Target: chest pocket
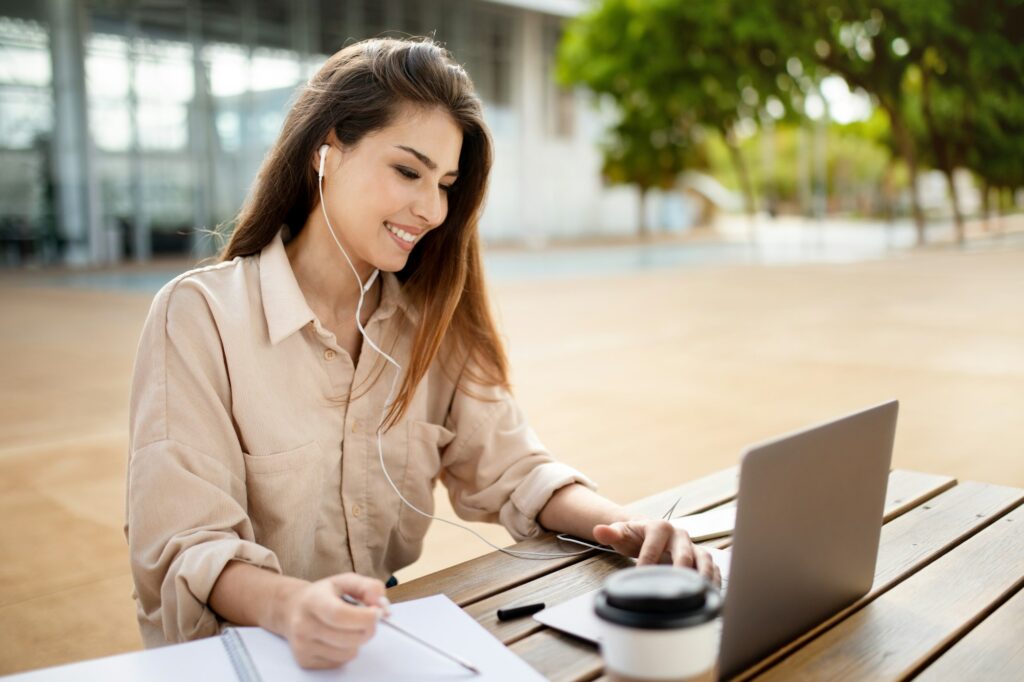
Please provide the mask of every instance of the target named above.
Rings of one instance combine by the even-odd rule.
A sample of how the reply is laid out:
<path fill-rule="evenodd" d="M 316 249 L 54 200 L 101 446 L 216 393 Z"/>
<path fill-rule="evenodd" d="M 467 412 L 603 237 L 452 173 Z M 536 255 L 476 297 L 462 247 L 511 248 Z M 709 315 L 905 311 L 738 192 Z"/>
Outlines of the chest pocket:
<path fill-rule="evenodd" d="M 314 441 L 300 447 L 287 451 L 265 455 L 244 454 L 248 513 L 253 526 L 256 541 L 276 553 L 286 575 L 302 575 L 299 562 L 312 555 L 317 516 L 322 497 L 324 462 L 322 450 L 318 442 Z"/>
<path fill-rule="evenodd" d="M 406 460 L 401 482 L 399 488 L 408 501 L 426 513 L 433 514 L 434 510 L 433 491 L 441 469 L 441 452 L 455 437 L 455 433 L 439 425 L 427 422 L 412 421 L 408 423 L 408 443 Z M 401 535 L 409 540 L 422 540 L 431 520 L 402 504 L 399 512 L 398 529 Z"/>

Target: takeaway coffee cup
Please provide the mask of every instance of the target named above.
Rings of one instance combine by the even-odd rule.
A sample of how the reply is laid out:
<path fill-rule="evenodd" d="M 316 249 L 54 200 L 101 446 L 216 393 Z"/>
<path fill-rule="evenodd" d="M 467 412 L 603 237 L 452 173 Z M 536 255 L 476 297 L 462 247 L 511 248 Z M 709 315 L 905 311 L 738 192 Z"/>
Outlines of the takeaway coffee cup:
<path fill-rule="evenodd" d="M 608 578 L 595 598 L 595 612 L 601 624 L 601 648 L 606 667 L 613 678 L 620 680 L 711 680 L 715 679 L 719 640 L 718 618 L 722 601 L 719 591 L 695 570 L 669 566 L 645 566 L 621 570 Z"/>

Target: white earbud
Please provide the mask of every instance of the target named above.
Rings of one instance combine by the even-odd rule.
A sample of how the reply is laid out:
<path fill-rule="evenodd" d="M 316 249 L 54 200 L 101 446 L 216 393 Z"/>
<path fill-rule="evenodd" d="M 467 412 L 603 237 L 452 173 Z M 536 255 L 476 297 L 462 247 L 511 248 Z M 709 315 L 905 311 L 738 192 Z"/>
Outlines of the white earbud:
<path fill-rule="evenodd" d="M 330 147 L 328 144 L 322 144 L 319 149 L 319 154 L 320 158 L 319 167 L 318 177 L 322 179 L 324 175 L 326 157 Z"/>

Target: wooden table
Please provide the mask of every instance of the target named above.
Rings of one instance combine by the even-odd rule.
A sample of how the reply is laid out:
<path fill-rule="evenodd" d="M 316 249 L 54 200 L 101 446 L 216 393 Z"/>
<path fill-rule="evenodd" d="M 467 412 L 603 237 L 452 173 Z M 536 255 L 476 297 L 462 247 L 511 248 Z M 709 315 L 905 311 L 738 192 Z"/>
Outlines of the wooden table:
<path fill-rule="evenodd" d="M 869 680 L 901 679 L 917 675 L 928 680 L 1024 679 L 1024 510 L 1024 490 L 974 482 L 959 483 L 951 477 L 896 470 L 890 475 L 875 581 L 868 595 L 734 679 L 846 679 Z M 401 601 L 440 592 L 446 594 L 537 670 L 554 681 L 604 680 L 601 656 L 593 645 L 542 626 L 531 618 L 499 623 L 495 609 L 506 605 L 542 602 L 552 605 L 598 587 L 607 575 L 631 564 L 625 558 L 598 552 L 568 559 L 522 560 L 495 552 L 389 589 L 391 601 Z M 681 496 L 675 515 L 706 510 L 732 500 L 737 493 L 738 470 L 731 468 L 636 502 L 630 507 L 646 515 L 659 516 Z M 555 540 L 547 536 L 515 544 L 516 550 L 559 551 Z M 727 547 L 728 539 L 710 543 Z"/>

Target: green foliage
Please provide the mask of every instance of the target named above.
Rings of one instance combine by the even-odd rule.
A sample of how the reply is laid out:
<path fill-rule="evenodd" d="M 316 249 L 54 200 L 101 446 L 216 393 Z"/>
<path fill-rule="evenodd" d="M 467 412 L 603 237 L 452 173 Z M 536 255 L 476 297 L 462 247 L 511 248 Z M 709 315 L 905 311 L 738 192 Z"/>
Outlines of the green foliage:
<path fill-rule="evenodd" d="M 829 194 L 848 193 L 852 192 L 868 194 L 881 192 L 880 183 L 886 180 L 898 187 L 906 187 L 906 179 L 902 176 L 900 182 L 886 172 L 891 162 L 887 124 L 884 115 L 878 114 L 869 120 L 846 125 L 832 124 L 829 128 L 829 140 L 826 149 L 826 162 Z M 804 142 L 800 141 L 801 128 L 795 124 L 785 124 L 775 127 L 772 144 L 773 154 L 770 175 L 766 170 L 764 142 L 760 136 L 768 134 L 764 131 L 743 141 L 740 146 L 750 163 L 752 180 L 758 186 L 769 188 L 779 202 L 793 206 L 799 205 L 800 193 L 799 186 L 801 155 L 808 155 L 813 130 L 804 129 Z M 730 161 L 728 149 L 722 141 L 714 140 L 708 145 L 709 171 L 726 186 L 736 190 L 740 190 L 740 182 Z"/>
<path fill-rule="evenodd" d="M 609 181 L 635 183 L 642 188 L 670 186 L 681 169 L 708 164 L 718 176 L 742 186 L 748 159 L 753 184 L 770 187 L 785 198 L 796 195 L 796 131 L 806 96 L 817 90 L 822 78 L 832 73 L 870 94 L 882 112 L 849 127 L 829 127 L 829 164 L 831 188 L 846 191 L 846 181 L 858 186 L 892 184 L 894 164 L 888 155 L 904 157 L 912 174 L 919 163 L 946 170 L 965 165 L 993 186 L 1024 187 L 1024 0 L 829 0 L 825 4 L 812 0 L 601 0 L 569 25 L 559 49 L 557 75 L 565 85 L 580 84 L 614 102 L 620 115 L 605 146 L 605 174 Z M 773 177 L 763 177 L 759 143 L 737 132 L 764 118 L 766 109 L 779 119 Z"/>
<path fill-rule="evenodd" d="M 581 84 L 612 99 L 622 116 L 608 144 L 605 165 L 608 176 L 615 181 L 636 183 L 642 187 L 671 185 L 684 165 L 697 161 L 705 129 L 730 139 L 740 118 L 754 118 L 769 96 L 785 102 L 782 90 L 788 77 L 775 78 L 782 58 L 773 50 L 776 40 L 771 31 L 782 31 L 764 5 L 748 4 L 734 0 L 694 0 L 686 3 L 672 0 L 606 0 L 569 25 L 559 51 L 557 76 L 565 84 Z"/>
<path fill-rule="evenodd" d="M 629 107 L 624 110 L 620 120 L 612 129 L 608 140 L 604 145 L 603 177 L 612 184 L 637 184 L 643 192 L 651 188 L 669 188 L 673 186 L 678 175 L 688 167 L 706 167 L 705 153 L 702 147 L 693 140 L 679 122 L 658 115 L 657 109 L 645 107 Z"/>

